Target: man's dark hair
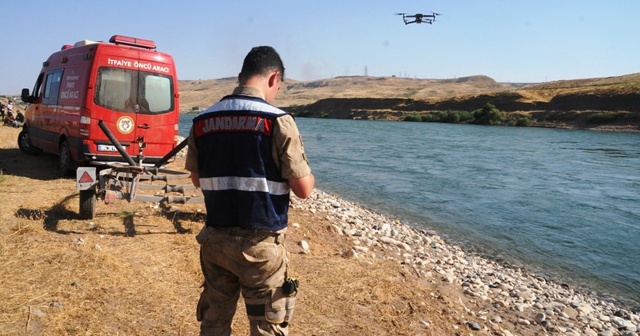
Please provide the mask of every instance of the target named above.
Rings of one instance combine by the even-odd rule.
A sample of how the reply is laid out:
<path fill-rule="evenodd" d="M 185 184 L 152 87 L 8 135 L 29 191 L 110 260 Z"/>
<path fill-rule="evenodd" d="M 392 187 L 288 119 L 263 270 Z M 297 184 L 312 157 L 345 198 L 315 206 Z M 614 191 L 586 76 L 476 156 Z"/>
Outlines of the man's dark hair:
<path fill-rule="evenodd" d="M 267 46 L 259 46 L 253 48 L 245 57 L 241 71 L 239 75 L 239 80 L 242 82 L 253 76 L 266 74 L 272 71 L 279 71 L 281 75 L 282 79 L 284 79 L 284 65 L 278 53 L 273 47 Z"/>

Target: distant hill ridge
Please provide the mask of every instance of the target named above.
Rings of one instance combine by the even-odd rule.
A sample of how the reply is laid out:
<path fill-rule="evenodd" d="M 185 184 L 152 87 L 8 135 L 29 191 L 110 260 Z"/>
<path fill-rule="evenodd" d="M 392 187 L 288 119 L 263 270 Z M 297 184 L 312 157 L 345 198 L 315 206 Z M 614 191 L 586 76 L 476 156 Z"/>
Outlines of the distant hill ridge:
<path fill-rule="evenodd" d="M 479 75 L 448 79 L 426 79 L 395 77 L 344 76 L 312 81 L 285 80 L 285 87 L 274 103 L 282 107 L 309 105 L 323 99 L 335 98 L 340 99 L 365 98 L 373 101 L 356 100 L 369 108 L 374 108 L 377 100 L 390 98 L 416 101 L 415 106 L 427 106 L 434 109 L 450 109 L 473 110 L 490 101 L 505 111 L 523 111 L 557 109 L 580 110 L 601 110 L 639 112 L 640 73 L 621 76 L 556 81 L 543 83 L 500 83 L 487 76 Z M 237 79 L 233 77 L 205 80 L 180 80 L 180 84 L 182 110 L 189 110 L 195 107 L 202 108 L 209 106 L 231 92 L 237 84 Z"/>
<path fill-rule="evenodd" d="M 513 89 L 522 85 L 503 83 L 499 83 L 487 76 L 471 76 L 452 79 L 423 79 L 396 77 L 341 76 L 332 78 L 310 81 L 285 80 L 285 87 L 274 103 L 279 106 L 306 105 L 325 98 L 402 98 L 425 99 L 437 97 L 449 97 L 462 94 L 479 94 Z M 195 106 L 200 107 L 210 106 L 224 96 L 230 93 L 237 84 L 237 78 L 224 78 L 220 79 L 198 80 L 179 80 L 182 109 L 190 109 Z"/>

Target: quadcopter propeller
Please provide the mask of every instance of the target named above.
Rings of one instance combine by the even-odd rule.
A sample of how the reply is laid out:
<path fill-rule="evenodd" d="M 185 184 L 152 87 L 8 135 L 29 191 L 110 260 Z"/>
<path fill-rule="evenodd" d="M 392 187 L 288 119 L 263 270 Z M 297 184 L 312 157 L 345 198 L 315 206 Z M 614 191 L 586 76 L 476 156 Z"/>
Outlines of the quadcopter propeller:
<path fill-rule="evenodd" d="M 407 13 L 396 13 L 396 15 L 404 15 Z"/>

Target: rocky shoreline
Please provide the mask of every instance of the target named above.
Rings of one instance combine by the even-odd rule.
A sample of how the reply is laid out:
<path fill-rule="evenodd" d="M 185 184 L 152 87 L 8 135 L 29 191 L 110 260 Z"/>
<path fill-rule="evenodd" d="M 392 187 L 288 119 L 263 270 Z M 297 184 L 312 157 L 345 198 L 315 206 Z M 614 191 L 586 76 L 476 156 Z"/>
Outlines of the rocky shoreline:
<path fill-rule="evenodd" d="M 328 219 L 335 234 L 348 237 L 353 243 L 351 250 L 345 253 L 345 257 L 364 259 L 390 259 L 399 263 L 422 278 L 435 282 L 444 282 L 457 287 L 462 294 L 477 303 L 478 311 L 466 307 L 467 313 L 476 318 L 463 321 L 471 331 L 490 330 L 506 336 L 514 334 L 500 325 L 508 322 L 521 328 L 542 328 L 545 333 L 566 335 L 637 336 L 640 329 L 640 309 L 627 307 L 611 298 L 600 298 L 563 284 L 557 283 L 521 269 L 507 267 L 496 262 L 465 251 L 460 247 L 446 241 L 433 231 L 416 229 L 396 219 L 368 210 L 363 207 L 316 189 L 308 200 L 292 199 L 292 207 Z M 308 243 L 303 241 L 301 245 L 308 248 Z"/>

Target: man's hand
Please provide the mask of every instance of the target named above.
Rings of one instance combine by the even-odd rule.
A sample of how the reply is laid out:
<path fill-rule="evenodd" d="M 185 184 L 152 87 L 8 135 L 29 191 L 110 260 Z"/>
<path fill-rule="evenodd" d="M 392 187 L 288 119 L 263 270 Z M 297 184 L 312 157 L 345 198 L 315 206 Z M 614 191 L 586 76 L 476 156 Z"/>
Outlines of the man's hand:
<path fill-rule="evenodd" d="M 191 172 L 191 173 L 190 177 L 193 184 L 196 188 L 200 188 L 199 176 L 199 172 Z"/>

